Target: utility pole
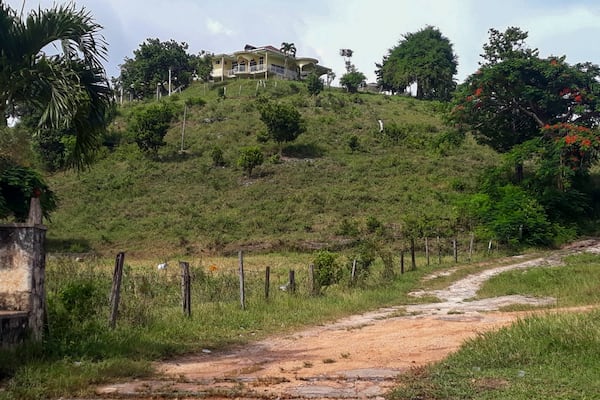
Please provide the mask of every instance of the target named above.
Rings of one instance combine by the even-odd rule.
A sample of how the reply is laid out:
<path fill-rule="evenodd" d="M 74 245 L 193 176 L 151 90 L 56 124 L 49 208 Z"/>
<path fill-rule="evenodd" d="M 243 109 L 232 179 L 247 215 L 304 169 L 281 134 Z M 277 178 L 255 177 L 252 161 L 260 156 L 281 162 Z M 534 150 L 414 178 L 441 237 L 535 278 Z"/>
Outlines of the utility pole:
<path fill-rule="evenodd" d="M 172 75 L 172 71 L 171 67 L 169 67 L 168 74 L 168 95 L 171 96 L 172 89 L 171 82 Z"/>

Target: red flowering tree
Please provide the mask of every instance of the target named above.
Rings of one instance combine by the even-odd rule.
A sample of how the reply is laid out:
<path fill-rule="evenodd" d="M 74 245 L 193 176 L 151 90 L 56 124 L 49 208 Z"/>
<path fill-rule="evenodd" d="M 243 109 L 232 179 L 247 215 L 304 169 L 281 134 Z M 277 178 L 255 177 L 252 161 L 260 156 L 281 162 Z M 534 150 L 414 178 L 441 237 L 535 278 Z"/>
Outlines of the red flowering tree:
<path fill-rule="evenodd" d="M 597 130 L 593 130 L 589 128 L 568 123 L 559 123 L 544 126 L 541 131 L 542 135 L 540 157 L 540 164 L 539 175 L 554 182 L 558 190 L 564 191 L 570 187 L 573 180 L 576 176 L 587 176 L 590 168 L 600 158 L 600 136 Z"/>
<path fill-rule="evenodd" d="M 539 58 L 537 50 L 526 48 L 524 41 L 528 34 L 515 28 L 510 28 L 503 34 L 492 30 L 489 44 L 484 45 L 483 62 L 479 70 L 467 78 L 457 91 L 454 98 L 454 108 L 449 117 L 457 126 L 470 131 L 480 143 L 489 145 L 500 152 L 507 152 L 516 145 L 540 136 L 540 129 L 548 124 L 567 123 L 589 127 L 597 126 L 600 121 L 599 102 L 600 88 L 596 80 L 600 75 L 600 67 L 588 63 L 573 65 L 566 64 L 564 57 Z"/>

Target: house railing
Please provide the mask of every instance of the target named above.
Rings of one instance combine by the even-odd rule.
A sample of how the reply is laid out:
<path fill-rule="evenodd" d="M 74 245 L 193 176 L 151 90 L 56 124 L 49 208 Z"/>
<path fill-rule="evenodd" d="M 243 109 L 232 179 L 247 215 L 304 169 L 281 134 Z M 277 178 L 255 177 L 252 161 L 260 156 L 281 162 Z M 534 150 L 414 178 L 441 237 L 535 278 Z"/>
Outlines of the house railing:
<path fill-rule="evenodd" d="M 285 77 L 291 79 L 296 79 L 298 76 L 297 72 L 292 70 L 286 70 L 280 66 L 270 65 L 268 69 L 266 65 L 262 64 L 258 65 L 253 65 L 249 66 L 241 65 L 227 71 L 226 76 L 230 77 L 234 76 L 238 74 L 255 73 L 263 73 L 266 71 L 273 73 L 279 76 Z"/>

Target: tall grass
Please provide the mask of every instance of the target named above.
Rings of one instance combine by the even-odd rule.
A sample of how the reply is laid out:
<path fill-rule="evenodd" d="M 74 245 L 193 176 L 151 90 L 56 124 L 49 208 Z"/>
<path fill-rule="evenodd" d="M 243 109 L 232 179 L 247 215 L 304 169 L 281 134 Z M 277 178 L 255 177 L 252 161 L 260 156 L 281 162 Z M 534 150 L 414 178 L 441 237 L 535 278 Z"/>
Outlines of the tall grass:
<path fill-rule="evenodd" d="M 6 381 L 6 391 L 0 391 L 0 399 L 18 398 L 29 399 L 90 395 L 91 385 L 120 377 L 146 376 L 152 373 L 151 361 L 203 349 L 217 349 L 258 339 L 277 332 L 284 332 L 297 327 L 329 321 L 341 316 L 359 312 L 385 305 L 398 304 L 407 300 L 406 293 L 416 286 L 420 276 L 434 267 L 425 268 L 390 279 L 382 279 L 382 263 L 376 262 L 371 273 L 359 287 L 348 283 L 348 269 L 342 282 L 326 289 L 322 295 L 314 296 L 309 291 L 306 257 L 290 256 L 288 263 L 282 264 L 282 257 L 248 256 L 246 262 L 247 309 L 241 310 L 239 298 L 239 282 L 234 268 L 235 258 L 208 258 L 192 263 L 192 318 L 185 317 L 181 308 L 180 272 L 175 264 L 158 271 L 154 263 L 125 264 L 117 328 L 111 331 L 108 326 L 109 307 L 108 302 L 112 276 L 111 260 L 98 260 L 81 263 L 68 258 L 53 259 L 48 262 L 47 277 L 49 331 L 42 344 L 27 343 L 13 351 L 0 351 L 0 378 Z M 294 294 L 277 288 L 286 282 L 290 269 L 296 270 L 297 290 Z M 268 262 L 272 270 L 271 279 L 272 287 L 268 300 L 264 292 L 264 268 L 261 262 Z"/>
<path fill-rule="evenodd" d="M 161 150 L 159 161 L 144 158 L 124 132 L 128 106 L 121 109 L 122 116 L 114 123 L 115 136 L 123 136 L 120 145 L 86 171 L 79 173 L 59 173 L 49 178 L 61 205 L 49 224 L 48 236 L 52 250 L 67 251 L 95 250 L 104 254 L 123 250 L 145 256 L 197 255 L 203 252 L 230 252 L 247 245 L 279 250 L 310 249 L 317 245 L 337 245 L 357 238 L 340 232 L 344 220 L 359 226 L 372 216 L 387 226 L 404 226 L 406 220 L 417 219 L 425 221 L 431 234 L 454 235 L 456 217 L 454 201 L 475 188 L 478 171 L 494 163 L 498 155 L 468 139 L 460 146 L 444 140 L 450 130 L 444 126 L 435 104 L 402 97 L 367 94 L 351 95 L 332 89 L 321 93 L 316 107 L 302 83 L 271 81 L 256 93 L 256 81 L 242 80 L 227 84 L 227 98 L 220 99 L 210 85 L 194 85 L 171 101 L 183 102 L 195 98 L 206 99 L 205 106 L 189 106 L 183 154 L 179 154 L 183 120 L 175 122 L 166 137 L 167 146 Z M 295 142 L 284 145 L 282 158 L 277 160 L 278 147 L 275 143 L 258 141 L 266 129 L 260 120 L 256 105 L 265 98 L 294 103 L 306 120 L 307 129 Z M 239 148 L 258 144 L 269 161 L 257 169 L 249 180 L 236 165 Z M 211 154 L 216 147 L 222 151 L 224 164 L 215 166 Z M 382 119 L 389 130 L 383 133 L 378 130 L 377 119 Z M 348 145 L 354 136 L 355 146 Z"/>
<path fill-rule="evenodd" d="M 557 298 L 557 306 L 569 306 L 595 304 L 600 303 L 600 256 L 589 253 L 585 253 L 569 257 L 564 260 L 564 265 L 548 268 L 535 268 L 524 270 L 507 272 L 494 277 L 485 283 L 477 294 L 479 298 L 495 297 L 516 294 L 529 296 L 544 297 L 548 296 Z"/>
<path fill-rule="evenodd" d="M 600 367 L 600 311 L 579 314 L 537 316 L 521 320 L 509 328 L 504 328 L 496 332 L 486 333 L 466 343 L 460 350 L 441 363 L 422 369 L 414 370 L 402 377 L 398 388 L 390 395 L 390 399 L 541 399 L 595 399 L 600 391 L 600 379 L 597 374 Z"/>

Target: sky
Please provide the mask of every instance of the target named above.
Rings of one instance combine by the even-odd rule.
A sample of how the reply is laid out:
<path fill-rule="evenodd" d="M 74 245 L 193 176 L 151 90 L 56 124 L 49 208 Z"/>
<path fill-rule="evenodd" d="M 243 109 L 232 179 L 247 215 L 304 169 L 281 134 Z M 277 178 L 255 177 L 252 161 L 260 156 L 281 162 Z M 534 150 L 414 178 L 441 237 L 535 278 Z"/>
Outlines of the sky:
<path fill-rule="evenodd" d="M 133 58 L 133 53 L 147 38 L 157 38 L 163 41 L 173 40 L 189 44 L 188 52 L 196 54 L 203 50 L 217 54 L 242 50 L 247 43 L 256 46 L 270 45 L 279 48 L 282 42 L 295 43 L 298 57 L 316 57 L 320 64 L 333 69 L 339 79 L 345 71 L 344 62 L 338 51 L 343 48 L 353 49 L 352 63 L 367 76 L 367 82 L 375 82 L 375 63 L 380 63 L 389 50 L 397 45 L 404 35 L 431 26 L 438 28 L 450 41 L 458 58 L 458 73 L 455 78 L 459 83 L 477 70 L 483 45 L 489 37 L 488 31 L 491 27 L 503 32 L 508 26 L 516 26 L 529 33 L 528 43 L 530 47 L 538 48 L 541 56 L 566 56 L 567 63 L 590 62 L 600 65 L 600 51 L 594 43 L 600 39 L 600 1 L 596 0 L 316 0 L 237 0 L 219 1 L 197 0 L 75 0 L 75 7 L 89 10 L 97 23 L 103 26 L 102 34 L 109 45 L 109 55 L 105 65 L 108 77 L 116 77 L 125 58 Z M 0 0 L 19 11 L 23 8 L 26 15 L 32 9 L 67 3 L 59 0 Z"/>

